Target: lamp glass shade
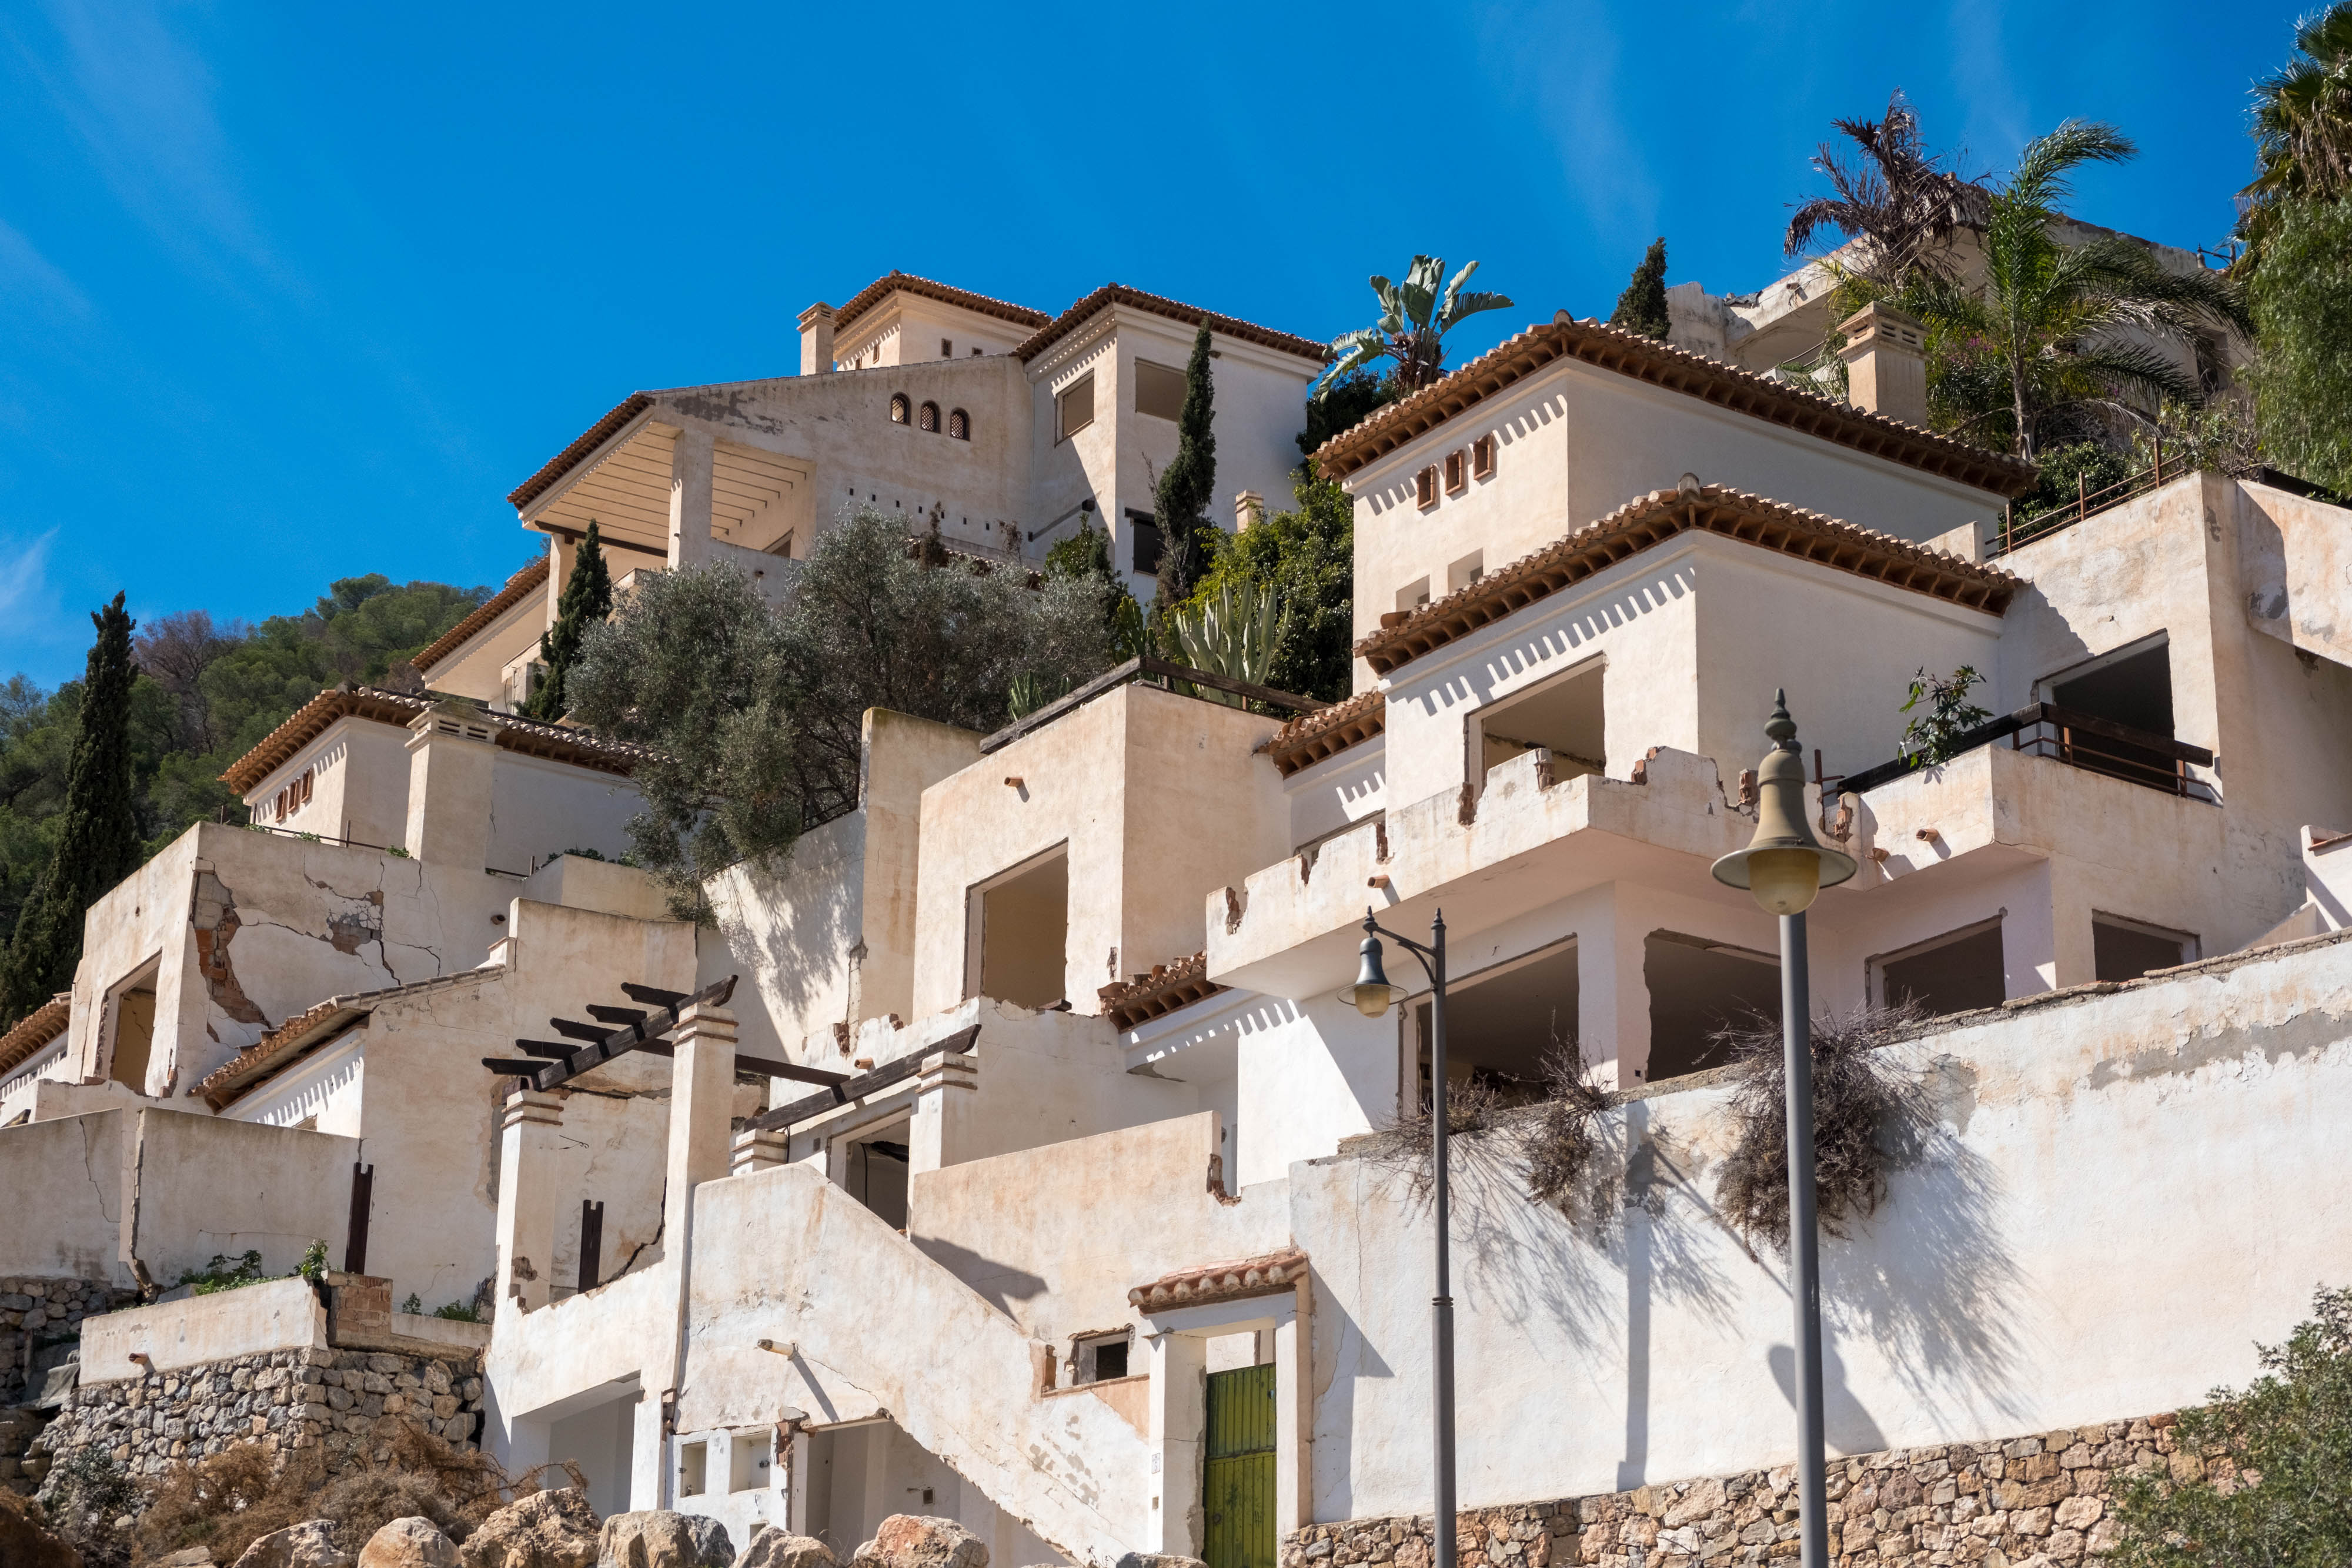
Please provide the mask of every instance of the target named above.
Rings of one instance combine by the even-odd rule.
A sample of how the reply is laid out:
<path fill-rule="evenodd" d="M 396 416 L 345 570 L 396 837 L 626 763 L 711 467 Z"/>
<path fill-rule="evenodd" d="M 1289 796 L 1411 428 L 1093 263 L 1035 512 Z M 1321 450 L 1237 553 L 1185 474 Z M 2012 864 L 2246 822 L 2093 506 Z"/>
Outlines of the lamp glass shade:
<path fill-rule="evenodd" d="M 1356 983 L 1338 993 L 1339 999 L 1349 1003 L 1368 1018 L 1380 1018 L 1402 996 L 1402 989 L 1388 982 L 1384 971 L 1382 947 L 1377 937 L 1367 936 L 1360 949 L 1360 973 Z"/>
<path fill-rule="evenodd" d="M 1821 887 L 1822 855 L 1818 849 L 1791 847 L 1755 850 L 1745 860 L 1748 891 L 1765 912 L 1782 916 L 1803 913 L 1816 898 Z"/>

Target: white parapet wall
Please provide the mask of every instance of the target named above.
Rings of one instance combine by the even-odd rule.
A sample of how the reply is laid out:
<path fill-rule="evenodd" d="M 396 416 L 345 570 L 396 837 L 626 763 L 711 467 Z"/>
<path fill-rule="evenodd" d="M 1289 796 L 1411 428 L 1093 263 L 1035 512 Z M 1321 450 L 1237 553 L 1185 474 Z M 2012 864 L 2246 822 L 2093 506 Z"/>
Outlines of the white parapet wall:
<path fill-rule="evenodd" d="M 329 1346 L 327 1311 L 309 1281 L 294 1277 L 90 1318 L 83 1323 L 79 1381 L 83 1386 L 132 1379 L 269 1352 Z"/>

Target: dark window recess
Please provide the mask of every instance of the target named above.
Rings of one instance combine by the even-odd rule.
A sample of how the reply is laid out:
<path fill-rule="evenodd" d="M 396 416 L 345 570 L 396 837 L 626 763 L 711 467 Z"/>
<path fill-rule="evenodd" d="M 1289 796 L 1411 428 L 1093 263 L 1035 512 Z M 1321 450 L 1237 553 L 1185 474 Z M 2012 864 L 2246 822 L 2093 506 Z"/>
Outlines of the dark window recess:
<path fill-rule="evenodd" d="M 1097 1344 L 1095 1353 L 1095 1375 L 1097 1381 L 1125 1377 L 1128 1374 L 1129 1345 L 1126 1340 Z"/>
<path fill-rule="evenodd" d="M 2158 969 L 2168 968 L 2191 960 L 2195 956 L 2193 937 L 2095 916 L 2093 925 L 2095 979 L 2105 982 L 2132 980 Z"/>
<path fill-rule="evenodd" d="M 2168 644 L 2159 644 L 2078 675 L 2050 681 L 2048 702 L 2164 738 L 2176 738 Z M 2112 737 L 2080 734 L 2073 736 L 2070 759 L 2078 767 L 2136 781 L 2167 783 L 2176 775 L 2176 760 L 2167 754 Z"/>
<path fill-rule="evenodd" d="M 1129 511 L 1128 520 L 1132 542 L 1131 570 L 1140 574 L 1156 574 L 1162 550 L 1161 533 L 1150 515 Z"/>
<path fill-rule="evenodd" d="M 1576 1052 L 1579 999 L 1578 954 L 1571 943 L 1510 967 L 1454 981 L 1448 998 L 1448 1062 L 1450 1085 L 1456 1089 L 1471 1083 L 1491 1090 L 1509 1105 L 1532 1103 L 1543 1098 L 1548 1059 Z M 1431 1009 L 1425 999 L 1414 1007 L 1420 1105 L 1429 1104 L 1432 1058 Z"/>
<path fill-rule="evenodd" d="M 1880 963 L 1879 998 L 1891 1007 L 1911 998 L 1937 1016 L 2000 1006 L 2005 998 L 2005 977 L 2000 926 L 1996 924 Z"/>
<path fill-rule="evenodd" d="M 1723 1064 L 1728 1055 L 1713 1036 L 1728 1025 L 1778 1027 L 1780 1019 L 1780 978 L 1778 964 L 1766 956 L 1663 930 L 1652 934 L 1644 941 L 1644 978 L 1650 999 L 1651 1040 L 1645 1080 L 1654 1082 Z"/>
<path fill-rule="evenodd" d="M 577 1287 L 583 1292 L 595 1289 L 601 1282 L 602 1223 L 604 1210 L 604 1203 L 583 1199 Z"/>

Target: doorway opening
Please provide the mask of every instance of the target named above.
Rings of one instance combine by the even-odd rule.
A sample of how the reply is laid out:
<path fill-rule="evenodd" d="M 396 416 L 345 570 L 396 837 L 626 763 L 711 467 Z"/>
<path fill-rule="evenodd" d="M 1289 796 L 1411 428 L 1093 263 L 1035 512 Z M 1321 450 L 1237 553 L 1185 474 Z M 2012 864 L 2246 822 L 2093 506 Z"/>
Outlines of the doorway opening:
<path fill-rule="evenodd" d="M 2160 635 L 2152 641 L 2112 653 L 2042 682 L 2048 702 L 2163 740 L 2176 739 L 2168 639 Z M 2175 788 L 2179 767 L 2172 753 L 2122 739 L 2077 730 L 2067 737 L 2066 759 L 2084 769 L 2169 789 Z"/>
<path fill-rule="evenodd" d="M 1706 939 L 1660 929 L 1644 939 L 1644 977 L 1650 998 L 1650 1051 L 1642 1077 L 1652 1082 L 1725 1064 L 1729 1053 L 1713 1036 L 1728 1025 L 1747 1026 L 1760 1019 L 1777 1027 L 1780 1018 L 1779 962 L 1776 956 Z"/>
<path fill-rule="evenodd" d="M 109 1080 L 145 1094 L 154 1032 L 157 979 L 161 959 L 151 959 L 115 989 L 107 1001 L 111 1028 Z"/>
<path fill-rule="evenodd" d="M 2095 977 L 2100 981 L 2119 981 L 2137 978 L 2151 972 L 2193 961 L 2200 954 L 2197 936 L 2095 911 L 2093 916 Z"/>
<path fill-rule="evenodd" d="M 1470 737 L 1475 776 L 1481 783 L 1494 768 L 1538 747 L 1551 751 L 1555 780 L 1605 772 L 1606 754 L 1602 686 L 1605 660 L 1594 659 L 1478 710 L 1473 716 Z"/>
<path fill-rule="evenodd" d="M 845 1191 L 894 1229 L 907 1229 L 910 1166 L 910 1117 L 902 1115 L 837 1139 L 835 1145 L 837 1177 Z"/>
<path fill-rule="evenodd" d="M 1547 1094 L 1547 1061 L 1556 1053 L 1571 1056 L 1577 1051 L 1579 993 L 1577 947 L 1571 939 L 1459 979 L 1449 979 L 1447 1049 L 1449 1089 L 1475 1085 L 1493 1092 L 1505 1106 L 1536 1103 Z M 1412 1036 L 1417 1046 L 1413 1078 L 1420 1106 L 1426 1107 L 1431 1099 L 1432 1009 L 1426 997 L 1414 1007 Z"/>
<path fill-rule="evenodd" d="M 2000 917 L 1997 916 L 1870 961 L 1875 999 L 1883 1006 L 1897 1006 L 1906 999 L 1916 1001 L 1936 1016 L 1997 1007 L 2006 998 Z"/>
<path fill-rule="evenodd" d="M 1276 1554 L 1276 1367 L 1264 1364 L 1207 1374 L 1203 1483 L 1204 1542 L 1201 1556 L 1209 1568 L 1275 1568 Z"/>
<path fill-rule="evenodd" d="M 1068 856 L 1066 843 L 974 886 L 968 898 L 966 995 L 979 995 L 1040 1011 L 1065 1000 L 1068 898 Z"/>

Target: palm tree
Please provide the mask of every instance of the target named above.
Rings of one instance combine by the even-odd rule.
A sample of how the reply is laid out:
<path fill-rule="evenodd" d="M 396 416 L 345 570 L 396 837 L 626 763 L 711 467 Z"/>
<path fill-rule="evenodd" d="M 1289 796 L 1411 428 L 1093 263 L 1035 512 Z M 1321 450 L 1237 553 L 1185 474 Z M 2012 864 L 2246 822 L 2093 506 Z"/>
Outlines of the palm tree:
<path fill-rule="evenodd" d="M 1916 114 L 1899 89 L 1892 94 L 1882 120 L 1840 119 L 1832 123 L 1863 155 L 1851 164 L 1841 161 L 1834 142 L 1822 142 L 1811 164 L 1828 180 L 1835 194 L 1813 196 L 1796 206 L 1784 239 L 1785 254 L 1792 257 L 1810 248 L 1825 229 L 1864 243 L 1854 265 L 1847 269 L 1885 291 L 1901 287 L 1916 269 L 1948 281 L 1954 274 L 1948 256 L 1957 230 L 1984 225 L 1990 202 L 1981 183 L 1952 172 L 1943 157 L 1927 152 Z"/>
<path fill-rule="evenodd" d="M 2290 200 L 2334 200 L 2352 191 L 2352 0 L 2339 0 L 2298 26 L 2295 38 L 2296 58 L 2256 86 L 2253 120 L 2258 150 L 2258 175 L 2241 193 L 2248 203 L 2242 226 L 2250 242 L 2259 244 L 2279 203 Z"/>
<path fill-rule="evenodd" d="M 1369 280 L 1384 311 L 1376 325 L 1342 335 L 1329 345 L 1335 357 L 1321 385 L 1328 387 L 1376 359 L 1389 357 L 1399 361 L 1391 375 L 1402 391 L 1410 392 L 1434 382 L 1443 373 L 1444 332 L 1473 313 L 1512 306 L 1510 298 L 1496 293 L 1463 293 L 1463 287 L 1480 265 L 1474 259 L 1439 290 L 1445 266 L 1443 259 L 1416 255 L 1402 286 L 1376 274 Z"/>
<path fill-rule="evenodd" d="M 2188 340 L 2201 327 L 2252 331 L 2241 287 L 2224 275 L 2201 270 L 2181 275 L 2163 268 L 2147 246 L 2116 235 L 2069 246 L 2053 237 L 2074 171 L 2089 163 L 2123 162 L 2137 154 L 2134 143 L 2109 124 L 2071 120 L 2028 144 L 2006 185 L 1989 193 L 1982 283 L 1964 285 L 1918 274 L 1895 299 L 1930 324 L 1937 400 L 1962 434 L 2005 439 L 2018 455 L 2031 460 L 2046 438 L 2077 432 L 2087 423 L 2145 422 L 2148 416 L 2135 402 L 2201 402 L 2202 388 L 2147 337 Z"/>

